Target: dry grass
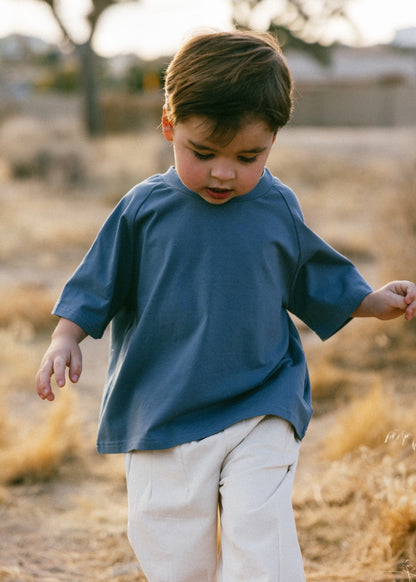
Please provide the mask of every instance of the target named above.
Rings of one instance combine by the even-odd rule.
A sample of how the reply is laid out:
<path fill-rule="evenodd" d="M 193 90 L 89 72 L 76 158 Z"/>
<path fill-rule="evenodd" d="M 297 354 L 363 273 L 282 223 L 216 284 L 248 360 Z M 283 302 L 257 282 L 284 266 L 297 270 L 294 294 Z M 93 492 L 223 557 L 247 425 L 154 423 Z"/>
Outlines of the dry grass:
<path fill-rule="evenodd" d="M 57 260 L 64 261 L 79 248 L 79 258 L 92 242 L 97 230 L 109 212 L 109 206 L 94 203 L 94 212 L 86 212 L 85 197 L 79 193 L 72 192 L 70 199 L 58 195 L 53 199 L 53 191 L 45 191 L 45 184 L 37 180 L 29 181 L 13 181 L 8 189 L 0 189 L 0 202 L 2 209 L 2 228 L 0 234 L 0 259 L 7 263 L 12 257 L 15 265 L 25 262 L 28 266 L 54 268 Z"/>
<path fill-rule="evenodd" d="M 390 184 L 390 195 L 380 204 L 378 217 L 381 227 L 377 229 L 375 243 L 381 248 L 381 262 L 380 267 L 386 279 L 395 278 L 405 278 L 414 280 L 416 276 L 416 264 L 414 258 L 414 243 L 416 235 L 416 157 L 410 160 L 406 160 L 395 167 L 396 177 L 394 184 Z"/>
<path fill-rule="evenodd" d="M 104 130 L 108 133 L 135 132 L 146 130 L 153 130 L 160 124 L 161 112 L 163 105 L 164 96 L 162 91 L 142 93 L 144 94 L 122 93 L 118 91 L 114 93 L 109 92 L 102 96 L 102 109 Z"/>
<path fill-rule="evenodd" d="M 314 400 L 320 413 L 338 407 L 331 429 L 325 433 L 317 447 L 325 453 L 327 461 L 321 461 L 320 470 L 303 490 L 295 489 L 295 507 L 308 581 L 385 582 L 416 579 L 415 538 L 415 488 L 416 478 L 413 428 L 414 424 L 415 326 L 398 320 L 393 322 L 356 321 L 323 346 L 307 340 L 305 344 L 309 357 Z M 401 153 L 368 151 L 365 155 L 338 155 L 343 149 L 339 141 L 331 148 L 314 148 L 314 143 L 304 143 L 299 153 L 296 137 L 288 139 L 288 146 L 276 152 L 276 163 L 281 169 L 282 177 L 298 191 L 307 221 L 339 250 L 353 259 L 375 287 L 393 278 L 416 279 L 416 269 L 413 256 L 416 240 L 416 224 L 415 161 L 408 135 L 409 143 Z M 362 143 L 357 131 L 357 142 Z"/>
<path fill-rule="evenodd" d="M 323 354 L 319 353 L 313 357 L 310 366 L 310 374 L 314 404 L 323 404 L 332 402 L 335 406 L 343 403 L 348 396 L 355 393 L 360 389 L 365 389 L 374 379 L 374 372 L 371 370 L 365 371 L 354 368 L 348 369 L 331 360 L 331 353 L 328 348 Z"/>
<path fill-rule="evenodd" d="M 0 340 L 2 344 L 2 349 L 0 355 L 0 365 L 1 369 L 0 382 L 0 394 L 23 390 L 33 389 L 34 381 L 34 376 L 38 367 L 43 347 L 33 340 L 32 328 L 21 327 L 12 329 L 9 328 L 5 329 L 0 329 Z"/>
<path fill-rule="evenodd" d="M 51 187 L 58 191 L 74 188 L 86 181 L 86 167 L 90 150 L 88 142 L 80 133 L 76 124 L 66 121 L 53 124 L 45 132 L 45 124 L 32 116 L 14 116 L 3 122 L 0 134 L 0 149 L 3 159 L 8 163 L 8 171 L 11 176 L 20 179 L 38 178 L 47 181 Z"/>
<path fill-rule="evenodd" d="M 50 478 L 57 473 L 62 464 L 80 454 L 81 448 L 81 440 L 79 428 L 75 416 L 74 393 L 66 390 L 59 398 L 57 403 L 44 418 L 33 418 L 22 427 L 20 423 L 3 417 L 0 454 L 1 478 L 2 483 L 15 483 L 25 481 L 41 481 Z"/>
<path fill-rule="evenodd" d="M 349 455 L 331 464 L 316 480 L 314 494 L 294 501 L 298 525 L 304 544 L 304 554 L 306 569 L 310 569 L 308 580 L 378 581 L 409 580 L 416 579 L 415 540 L 415 504 L 416 482 L 414 470 L 414 451 L 406 449 L 398 449 L 390 443 L 371 449 L 362 445 Z M 320 553 L 320 560 L 315 559 Z"/>
<path fill-rule="evenodd" d="M 31 282 L 18 284 L 8 287 L 0 287 L 0 328 L 24 328 L 26 335 L 38 332 L 50 330 L 56 320 L 50 313 L 56 299 L 53 296 L 51 290 L 42 285 Z"/>
<path fill-rule="evenodd" d="M 403 416 L 392 392 L 383 390 L 378 380 L 366 395 L 361 397 L 356 397 L 337 414 L 337 421 L 332 431 L 328 433 L 324 449 L 324 455 L 332 461 L 340 459 L 364 446 L 371 448 L 379 447 L 385 442 L 386 436 L 394 430 L 399 423 L 403 424 Z"/>
<path fill-rule="evenodd" d="M 0 198 L 3 220 L 0 235 L 0 257 L 4 266 L 0 289 L 0 339 L 2 343 L 0 389 L 0 461 L 2 483 L 51 481 L 59 488 L 67 483 L 74 454 L 80 460 L 88 455 L 83 444 L 85 432 L 74 419 L 81 411 L 73 390 L 65 390 L 52 406 L 27 396 L 52 322 L 49 313 L 60 287 L 86 250 L 113 203 L 137 181 L 170 165 L 173 155 L 155 130 L 151 136 L 117 135 L 89 143 L 75 126 L 62 121 L 46 129 L 36 120 L 14 118 L 1 127 Z M 310 365 L 314 399 L 322 418 L 331 417 L 330 428 L 323 433 L 309 464 L 318 468 L 306 487 L 295 489 L 294 503 L 308 582 L 387 582 L 416 579 L 416 480 L 413 419 L 415 325 L 400 321 L 386 323 L 357 320 L 323 346 L 301 329 Z M 308 223 L 355 262 L 375 287 L 392 278 L 415 278 L 416 206 L 413 141 L 407 132 L 344 132 L 292 130 L 279 136 L 268 166 L 297 191 Z M 67 555 L 65 568 L 85 559 L 86 580 L 113 579 L 119 582 L 139 579 L 122 535 L 96 535 L 94 554 L 78 546 L 68 532 L 63 532 L 64 541 L 74 545 Z M 73 515 L 87 529 L 84 540 L 89 540 L 111 523 L 111 513 L 105 502 L 101 514 L 95 506 L 86 511 L 93 497 L 87 495 Z M 45 579 L 44 573 L 27 577 L 20 567 L 5 561 L 0 567 L 0 580 L 26 580 Z M 14 486 L 0 487 L 0 503 L 4 511 L 18 503 Z M 88 476 L 98 474 L 96 487 L 115 482 L 113 471 L 101 474 L 96 465 Z M 82 410 L 99 400 L 84 400 Z M 66 164 L 66 159 L 78 160 L 74 165 Z"/>

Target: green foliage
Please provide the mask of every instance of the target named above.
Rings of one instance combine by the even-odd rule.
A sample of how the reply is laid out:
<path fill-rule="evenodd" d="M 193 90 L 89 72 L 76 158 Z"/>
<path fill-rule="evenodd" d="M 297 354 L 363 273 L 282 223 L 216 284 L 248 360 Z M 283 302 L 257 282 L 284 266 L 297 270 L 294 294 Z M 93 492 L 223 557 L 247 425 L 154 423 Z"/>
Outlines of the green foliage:
<path fill-rule="evenodd" d="M 143 68 L 137 64 L 130 67 L 127 72 L 125 81 L 127 89 L 132 92 L 141 92 L 143 89 L 143 85 L 144 73 Z"/>
<path fill-rule="evenodd" d="M 81 86 L 81 82 L 80 75 L 78 68 L 74 67 L 64 67 L 66 68 L 57 69 L 55 73 L 51 77 L 51 82 L 50 87 L 51 89 L 63 92 L 68 93 L 74 92 L 79 90 Z"/>

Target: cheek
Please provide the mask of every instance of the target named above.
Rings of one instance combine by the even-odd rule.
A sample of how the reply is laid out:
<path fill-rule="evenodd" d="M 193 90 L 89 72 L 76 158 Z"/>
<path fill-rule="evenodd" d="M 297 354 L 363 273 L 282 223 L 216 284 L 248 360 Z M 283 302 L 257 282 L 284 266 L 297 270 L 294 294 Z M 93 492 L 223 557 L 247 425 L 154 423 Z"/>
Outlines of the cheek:
<path fill-rule="evenodd" d="M 180 157 L 176 162 L 176 168 L 179 176 L 184 184 L 189 188 L 193 190 L 199 186 L 205 175 L 205 173 L 198 163 L 198 161 L 193 158 L 188 158 Z"/>
<path fill-rule="evenodd" d="M 250 190 L 257 184 L 261 177 L 264 169 L 264 165 L 257 165 L 254 167 L 251 166 L 244 169 L 243 172 L 240 172 L 240 178 L 246 183 Z"/>

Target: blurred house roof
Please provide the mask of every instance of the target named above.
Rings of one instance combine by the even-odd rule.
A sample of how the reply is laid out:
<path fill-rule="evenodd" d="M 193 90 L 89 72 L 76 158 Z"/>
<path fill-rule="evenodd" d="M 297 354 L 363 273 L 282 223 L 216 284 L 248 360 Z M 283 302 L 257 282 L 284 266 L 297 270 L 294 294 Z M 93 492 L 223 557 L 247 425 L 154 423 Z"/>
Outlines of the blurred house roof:
<path fill-rule="evenodd" d="M 20 61 L 32 56 L 46 54 L 53 46 L 39 38 L 20 34 L 12 34 L 0 39 L 0 56 L 8 60 Z"/>
<path fill-rule="evenodd" d="M 339 45 L 333 48 L 331 61 L 330 65 L 326 66 L 321 64 L 311 56 L 303 52 L 287 51 L 286 55 L 295 83 L 339 84 L 346 83 L 372 83 L 376 82 L 387 83 L 403 83 L 416 85 L 416 50 L 404 50 L 394 45 L 384 45 L 359 48 Z"/>
<path fill-rule="evenodd" d="M 393 41 L 393 45 L 400 47 L 412 49 L 416 49 L 416 27 L 410 27 L 404 28 L 396 31 Z"/>

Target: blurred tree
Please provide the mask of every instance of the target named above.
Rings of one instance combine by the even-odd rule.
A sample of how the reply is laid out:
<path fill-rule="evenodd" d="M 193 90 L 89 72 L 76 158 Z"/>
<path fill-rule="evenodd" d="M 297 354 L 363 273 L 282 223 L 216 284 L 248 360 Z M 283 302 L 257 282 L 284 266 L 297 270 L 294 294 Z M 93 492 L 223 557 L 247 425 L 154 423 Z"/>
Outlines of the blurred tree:
<path fill-rule="evenodd" d="M 353 29 L 353 25 L 348 16 L 345 8 L 352 0 L 276 0 L 272 1 L 266 0 L 232 0 L 234 17 L 234 27 L 242 29 L 259 28 L 258 23 L 266 24 L 265 28 L 270 32 L 277 35 L 281 44 L 288 48 L 293 48 L 306 51 L 313 55 L 316 59 L 325 64 L 329 64 L 331 53 L 331 46 L 324 42 L 325 36 L 329 25 L 340 21 L 344 24 L 348 24 Z"/>
<path fill-rule="evenodd" d="M 126 2 L 138 1 L 140 0 L 90 0 L 91 7 L 86 17 L 89 25 L 89 32 L 86 42 L 79 44 L 73 37 L 61 16 L 59 8 L 63 0 L 39 0 L 49 6 L 66 42 L 74 47 L 80 59 L 85 102 L 85 118 L 86 128 L 89 135 L 94 136 L 100 135 L 103 129 L 98 92 L 97 67 L 97 56 L 93 48 L 92 43 L 98 22 L 104 11 L 113 6 Z"/>

